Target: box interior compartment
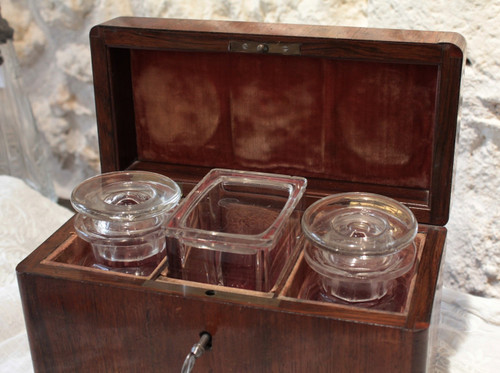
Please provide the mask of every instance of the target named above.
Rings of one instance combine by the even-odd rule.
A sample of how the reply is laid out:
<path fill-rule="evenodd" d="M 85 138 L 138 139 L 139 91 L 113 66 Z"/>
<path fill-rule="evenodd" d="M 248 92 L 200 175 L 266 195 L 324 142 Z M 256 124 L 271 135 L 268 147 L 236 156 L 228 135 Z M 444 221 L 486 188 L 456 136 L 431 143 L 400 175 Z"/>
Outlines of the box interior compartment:
<path fill-rule="evenodd" d="M 359 308 L 363 309 L 396 313 L 406 315 L 412 298 L 416 278 L 419 271 L 419 265 L 426 243 L 426 230 L 420 230 L 415 239 L 417 254 L 412 270 L 398 280 L 393 292 L 381 302 L 374 304 L 353 304 L 307 299 L 299 296 L 301 287 L 308 276 L 315 275 L 303 257 L 303 235 L 298 239 L 294 248 L 284 264 L 282 263 L 275 275 L 276 279 L 271 288 L 266 290 L 255 289 L 255 286 L 236 286 L 235 284 L 215 285 L 204 279 L 192 274 L 185 276 L 175 272 L 175 266 L 167 267 L 166 259 L 159 264 L 148 276 L 138 276 L 106 270 L 96 264 L 90 245 L 75 234 L 71 234 L 69 238 L 47 257 L 42 262 L 43 264 L 57 267 L 76 268 L 106 275 L 127 277 L 133 279 L 146 279 L 163 283 L 169 283 L 199 287 L 212 291 L 222 291 L 227 293 L 246 294 L 254 295 L 258 294 L 267 298 L 290 299 L 299 303 L 321 304 L 325 307 L 334 309 L 339 306 Z M 203 256 L 209 253 L 215 254 L 216 252 L 203 249 L 199 249 L 192 254 L 202 256 L 202 261 L 207 259 Z M 240 256 L 235 263 L 228 263 L 229 266 L 233 265 L 229 272 L 241 270 Z M 236 281 L 242 281 L 253 276 L 235 276 Z M 172 253 L 168 260 L 179 261 L 177 257 Z M 300 214 L 297 210 L 292 219 L 300 219 Z"/>
<path fill-rule="evenodd" d="M 412 269 L 406 274 L 396 280 L 394 287 L 390 290 L 388 294 L 381 299 L 373 302 L 359 303 L 354 303 L 344 302 L 340 300 L 334 301 L 322 299 L 311 299 L 305 295 L 301 294 L 302 287 L 307 284 L 307 280 L 319 281 L 319 277 L 307 263 L 305 259 L 303 250 L 302 249 L 293 269 L 284 286 L 279 293 L 279 297 L 289 298 L 293 298 L 301 302 L 330 304 L 332 307 L 339 306 L 359 307 L 377 311 L 384 311 L 396 313 L 407 314 L 409 305 L 410 305 L 416 278 L 419 269 L 419 265 L 425 244 L 426 236 L 426 232 L 419 232 L 415 238 L 416 256 Z M 300 241 L 299 246 L 303 246 L 303 236 Z"/>
<path fill-rule="evenodd" d="M 71 268 L 114 276 L 121 276 L 140 279 L 151 279 L 157 276 L 157 274 L 166 264 L 166 259 L 162 260 L 155 268 L 151 268 L 149 271 L 145 271 L 144 275 L 137 275 L 112 271 L 101 265 L 96 260 L 90 244 L 76 235 L 73 231 L 66 240 L 44 259 L 40 262 L 46 265 L 71 269 Z M 72 223 L 73 219 L 69 221 Z"/>

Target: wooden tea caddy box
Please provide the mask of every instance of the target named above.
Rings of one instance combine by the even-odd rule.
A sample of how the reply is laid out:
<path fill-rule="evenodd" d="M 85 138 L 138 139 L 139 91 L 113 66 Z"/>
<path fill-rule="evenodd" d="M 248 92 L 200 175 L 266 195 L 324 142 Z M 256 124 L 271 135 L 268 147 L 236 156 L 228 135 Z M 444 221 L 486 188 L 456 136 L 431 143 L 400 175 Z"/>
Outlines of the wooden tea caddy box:
<path fill-rule="evenodd" d="M 90 35 L 102 172 L 130 169 L 160 172 L 178 181 L 186 193 L 213 167 L 280 173 L 307 177 L 308 187 L 302 208 L 324 195 L 345 191 L 367 191 L 386 195 L 407 204 L 418 218 L 420 246 L 409 291 L 401 313 L 296 299 L 297 290 L 308 268 L 299 252 L 289 264 L 286 279 L 267 293 L 168 279 L 161 265 L 150 277 L 137 277 L 89 268 L 92 258 L 90 247 L 76 236 L 72 219 L 16 267 L 33 361 L 36 372 L 179 372 L 186 356 L 203 331 L 212 334 L 212 348 L 196 361 L 193 372 L 422 372 L 426 369 L 431 320 L 436 318 L 435 307 L 449 208 L 461 78 L 465 44 L 462 36 L 452 33 L 187 20 L 119 18 L 92 28 Z"/>

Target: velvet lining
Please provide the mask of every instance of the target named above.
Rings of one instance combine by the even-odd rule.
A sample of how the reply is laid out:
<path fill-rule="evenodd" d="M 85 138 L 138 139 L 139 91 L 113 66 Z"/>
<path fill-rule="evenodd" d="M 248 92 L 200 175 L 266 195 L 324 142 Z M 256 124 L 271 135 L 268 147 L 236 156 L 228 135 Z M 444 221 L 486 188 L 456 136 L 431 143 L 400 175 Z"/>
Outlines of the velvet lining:
<path fill-rule="evenodd" d="M 367 62 L 294 56 L 140 50 L 131 51 L 131 68 L 138 154 L 140 160 L 175 164 L 272 171 L 324 179 L 388 185 L 421 189 L 430 189 L 431 180 L 438 72 L 438 65 Z"/>

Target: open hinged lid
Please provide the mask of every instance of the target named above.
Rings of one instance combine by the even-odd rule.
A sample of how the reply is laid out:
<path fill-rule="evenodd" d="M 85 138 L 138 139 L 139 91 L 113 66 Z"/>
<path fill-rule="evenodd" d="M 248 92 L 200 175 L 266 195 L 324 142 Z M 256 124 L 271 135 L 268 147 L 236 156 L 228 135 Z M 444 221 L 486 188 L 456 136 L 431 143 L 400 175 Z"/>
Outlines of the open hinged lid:
<path fill-rule="evenodd" d="M 460 35 L 452 33 L 233 22 L 131 18 L 119 18 L 93 28 L 90 33 L 102 172 L 131 168 L 158 171 L 180 181 L 198 180 L 212 168 L 244 169 L 308 177 L 308 195 L 315 197 L 343 191 L 363 191 L 383 194 L 406 203 L 414 212 L 420 223 L 445 224 L 448 218 L 461 77 L 465 43 Z"/>

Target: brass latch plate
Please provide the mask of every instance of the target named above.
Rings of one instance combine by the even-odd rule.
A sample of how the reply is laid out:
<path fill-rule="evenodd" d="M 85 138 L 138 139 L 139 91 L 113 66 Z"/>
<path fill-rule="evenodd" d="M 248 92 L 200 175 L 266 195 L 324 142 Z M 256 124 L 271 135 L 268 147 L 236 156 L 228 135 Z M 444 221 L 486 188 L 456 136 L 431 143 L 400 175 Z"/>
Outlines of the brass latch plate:
<path fill-rule="evenodd" d="M 271 43 L 251 41 L 230 41 L 228 48 L 230 52 L 250 53 L 263 54 L 271 54 L 294 55 L 300 55 L 300 44 L 296 43 Z"/>

